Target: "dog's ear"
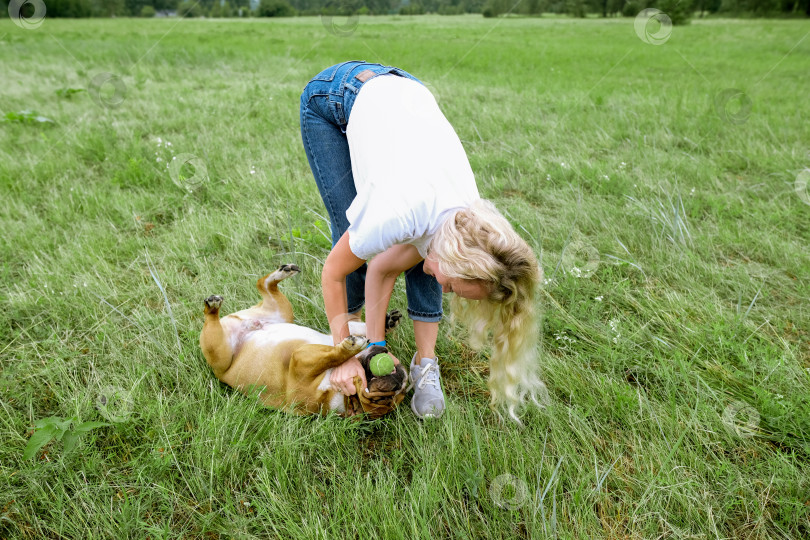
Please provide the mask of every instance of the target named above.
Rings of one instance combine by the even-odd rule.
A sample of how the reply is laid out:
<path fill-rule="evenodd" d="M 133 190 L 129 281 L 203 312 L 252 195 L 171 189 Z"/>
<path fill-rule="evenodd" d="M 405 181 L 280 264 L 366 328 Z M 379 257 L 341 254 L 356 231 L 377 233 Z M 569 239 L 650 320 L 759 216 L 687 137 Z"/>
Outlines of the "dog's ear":
<path fill-rule="evenodd" d="M 401 378 L 403 382 L 402 391 L 406 388 L 407 384 L 409 381 L 409 374 L 407 369 L 400 363 L 396 365 L 397 379 Z"/>
<path fill-rule="evenodd" d="M 344 395 L 344 410 L 343 417 L 354 417 L 363 413 L 364 409 L 360 397 L 362 390 L 362 380 L 356 376 L 352 379 L 357 393 L 355 395 L 347 396 Z"/>
<path fill-rule="evenodd" d="M 353 395 L 351 396 L 344 396 L 344 411 L 343 415 L 345 418 L 354 417 L 363 413 L 363 408 L 358 395 Z"/>

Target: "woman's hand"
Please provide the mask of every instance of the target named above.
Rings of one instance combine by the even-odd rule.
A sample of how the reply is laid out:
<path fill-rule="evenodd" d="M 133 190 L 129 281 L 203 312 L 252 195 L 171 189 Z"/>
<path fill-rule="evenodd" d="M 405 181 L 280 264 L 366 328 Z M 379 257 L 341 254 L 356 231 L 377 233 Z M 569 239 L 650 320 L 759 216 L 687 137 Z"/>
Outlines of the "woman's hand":
<path fill-rule="evenodd" d="M 368 390 L 368 386 L 364 370 L 361 364 L 357 357 L 353 357 L 332 370 L 330 382 L 333 388 L 348 396 L 356 394 L 356 389 L 354 385 L 354 377 L 356 376 L 361 378 L 363 389 Z M 388 354 L 392 359 L 395 365 L 400 365 L 400 361 L 394 355 L 389 352 Z"/>
<path fill-rule="evenodd" d="M 364 370 L 360 362 L 356 357 L 353 357 L 332 370 L 330 382 L 332 386 L 346 396 L 350 396 L 356 394 L 356 389 L 353 381 L 355 376 L 360 377 L 362 381 L 362 388 L 367 390 L 367 383 Z"/>

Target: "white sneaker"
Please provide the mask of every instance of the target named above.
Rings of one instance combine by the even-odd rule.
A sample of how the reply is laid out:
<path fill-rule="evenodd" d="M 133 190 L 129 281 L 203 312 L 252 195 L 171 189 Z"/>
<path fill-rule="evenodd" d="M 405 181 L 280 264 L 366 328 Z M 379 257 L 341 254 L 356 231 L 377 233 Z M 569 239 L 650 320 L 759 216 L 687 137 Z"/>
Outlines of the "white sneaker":
<path fill-rule="evenodd" d="M 409 377 L 414 390 L 411 402 L 411 407 L 415 415 L 420 419 L 441 417 L 445 408 L 445 401 L 440 382 L 440 370 L 436 359 L 421 358 L 421 365 L 415 365 L 415 354 L 410 366 Z"/>

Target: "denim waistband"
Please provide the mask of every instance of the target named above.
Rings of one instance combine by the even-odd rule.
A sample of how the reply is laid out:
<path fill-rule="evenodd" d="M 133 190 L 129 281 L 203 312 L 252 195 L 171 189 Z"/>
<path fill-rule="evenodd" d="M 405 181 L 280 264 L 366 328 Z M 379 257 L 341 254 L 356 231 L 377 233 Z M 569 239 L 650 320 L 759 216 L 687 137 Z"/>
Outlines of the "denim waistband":
<path fill-rule="evenodd" d="M 312 78 L 305 88 L 302 98 L 308 100 L 317 95 L 328 96 L 328 111 L 343 133 L 345 134 L 351 110 L 361 87 L 370 80 L 379 75 L 392 74 L 411 79 L 422 84 L 418 79 L 400 68 L 362 61 L 352 60 L 331 66 Z M 361 78 L 357 77 L 364 74 Z"/>

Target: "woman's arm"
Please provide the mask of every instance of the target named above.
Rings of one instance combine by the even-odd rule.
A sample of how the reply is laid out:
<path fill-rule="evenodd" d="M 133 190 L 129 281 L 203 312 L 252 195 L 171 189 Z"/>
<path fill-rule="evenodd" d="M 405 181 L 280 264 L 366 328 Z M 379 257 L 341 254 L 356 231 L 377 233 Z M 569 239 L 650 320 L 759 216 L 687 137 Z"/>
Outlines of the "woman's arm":
<path fill-rule="evenodd" d="M 367 338 L 371 341 L 385 340 L 385 325 L 386 313 L 397 276 L 420 262 L 423 259 L 414 245 L 400 244 L 391 247 L 371 260 L 366 275 L 365 285 Z"/>
<path fill-rule="evenodd" d="M 332 249 L 325 262 L 322 273 L 322 291 L 325 305 L 325 309 L 334 343 L 338 344 L 349 335 L 348 322 L 346 287 L 346 276 L 361 266 L 365 261 L 355 256 L 349 246 L 349 235 L 346 231 Z"/>

